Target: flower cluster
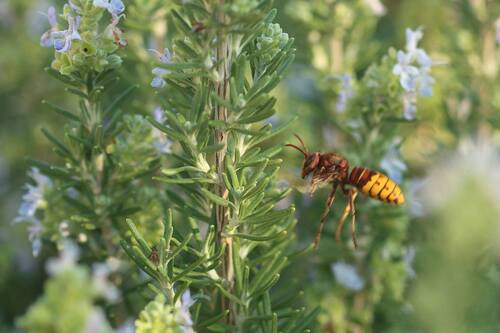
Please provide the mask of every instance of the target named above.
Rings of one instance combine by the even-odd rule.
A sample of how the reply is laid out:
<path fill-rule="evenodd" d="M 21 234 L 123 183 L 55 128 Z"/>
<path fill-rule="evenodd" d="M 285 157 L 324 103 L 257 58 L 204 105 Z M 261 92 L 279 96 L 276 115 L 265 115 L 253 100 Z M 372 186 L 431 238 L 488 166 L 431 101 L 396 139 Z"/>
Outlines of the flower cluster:
<path fill-rule="evenodd" d="M 26 184 L 27 191 L 23 196 L 23 200 L 19 209 L 17 219 L 16 217 L 15 222 L 26 222 L 30 224 L 28 228 L 29 235 L 29 239 L 32 243 L 32 251 L 34 256 L 38 256 L 42 246 L 41 238 L 42 232 L 42 227 L 41 222 L 37 216 L 37 211 L 45 209 L 46 201 L 43 196 L 53 187 L 52 181 L 40 172 L 37 168 L 33 168 L 29 174 L 29 176 L 34 182 L 34 184 Z"/>
<path fill-rule="evenodd" d="M 136 333 L 152 333 L 156 332 L 175 333 L 194 333 L 193 327 L 193 322 L 188 308 L 194 303 L 188 290 L 183 294 L 181 298 L 174 306 L 165 304 L 165 299 L 163 295 L 158 295 L 154 301 L 150 302 L 140 314 L 139 319 L 135 321 L 136 329 Z"/>
<path fill-rule="evenodd" d="M 125 7 L 121 0 L 113 0 L 109 1 L 103 0 L 69 0 L 63 9 L 63 13 L 58 15 L 54 7 L 50 7 L 47 12 L 50 29 L 42 34 L 40 41 L 42 47 L 53 47 L 56 52 L 52 67 L 65 75 L 70 75 L 81 70 L 86 71 L 92 70 L 100 72 L 107 68 L 114 68 L 121 64 L 121 58 L 113 53 L 120 47 L 126 46 L 126 42 L 122 37 L 122 31 L 118 25 Z M 111 21 L 103 31 L 98 30 L 104 9 L 108 11 L 111 16 Z M 67 28 L 62 30 L 58 22 L 58 16 L 67 22 Z"/>
<path fill-rule="evenodd" d="M 416 114 L 416 102 L 418 94 L 425 97 L 431 97 L 434 80 L 430 75 L 430 71 L 432 64 L 432 60 L 423 49 L 417 47 L 418 42 L 424 36 L 420 28 L 414 31 L 410 29 L 406 29 L 406 52 L 401 50 L 397 51 L 397 62 L 393 68 L 393 73 L 399 77 L 401 86 L 404 91 L 403 101 L 404 109 L 404 117 L 408 120 L 414 119 Z"/>

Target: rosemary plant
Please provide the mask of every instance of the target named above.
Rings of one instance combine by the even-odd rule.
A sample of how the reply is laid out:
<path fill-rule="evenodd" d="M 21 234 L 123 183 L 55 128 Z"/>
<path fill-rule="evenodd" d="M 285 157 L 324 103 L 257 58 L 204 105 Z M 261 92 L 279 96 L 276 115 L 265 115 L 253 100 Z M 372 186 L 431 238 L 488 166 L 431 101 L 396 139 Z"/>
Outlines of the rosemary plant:
<path fill-rule="evenodd" d="M 159 89 L 158 95 L 163 111 L 163 121 L 151 118 L 151 123 L 180 146 L 180 152 L 169 154 L 178 164 L 164 169 L 156 179 L 165 185 L 171 211 L 166 219 L 163 238 L 152 247 L 144 241 L 131 220 L 128 225 L 134 236 L 132 241 L 122 241 L 122 245 L 129 255 L 153 280 L 153 289 L 164 295 L 172 307 L 188 288 L 196 300 L 192 318 L 195 330 L 238 332 L 303 332 L 315 314 L 276 305 L 283 301 L 272 297 L 271 289 L 280 278 L 280 273 L 296 253 L 290 253 L 289 246 L 293 239 L 294 207 L 274 209 L 275 204 L 288 195 L 289 190 L 279 190 L 274 183 L 281 161 L 277 156 L 281 150 L 281 146 L 265 147 L 263 143 L 287 129 L 287 124 L 276 129 L 261 122 L 273 115 L 276 98 L 270 94 L 295 56 L 292 41 L 273 20 L 276 12 L 272 10 L 270 1 L 177 1 L 169 16 L 176 28 L 171 32 L 172 48 L 160 52 L 160 65 L 153 69 L 152 87 Z"/>

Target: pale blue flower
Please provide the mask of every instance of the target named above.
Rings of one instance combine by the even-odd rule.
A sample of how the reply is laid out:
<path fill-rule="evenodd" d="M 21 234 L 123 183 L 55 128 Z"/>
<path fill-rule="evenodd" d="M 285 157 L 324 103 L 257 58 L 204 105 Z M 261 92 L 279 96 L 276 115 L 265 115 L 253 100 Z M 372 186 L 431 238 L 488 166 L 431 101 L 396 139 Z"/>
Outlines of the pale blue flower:
<path fill-rule="evenodd" d="M 96 306 L 93 306 L 87 318 L 84 326 L 80 333 L 86 333 L 107 332 L 111 332 L 110 326 L 102 309 Z"/>
<path fill-rule="evenodd" d="M 113 266 L 106 262 L 107 263 L 94 263 L 92 266 L 92 284 L 93 288 L 97 294 L 102 295 L 108 302 L 112 303 L 116 303 L 120 297 L 120 293 L 116 286 L 109 280 L 109 275 L 116 271 L 116 267 Z"/>
<path fill-rule="evenodd" d="M 409 92 L 404 92 L 403 95 L 403 116 L 405 119 L 410 121 L 415 119 L 416 118 L 417 108 L 417 94 L 414 90 Z"/>
<path fill-rule="evenodd" d="M 166 83 L 166 81 L 160 77 L 154 77 L 151 82 L 151 87 L 158 89 L 165 87 Z"/>
<path fill-rule="evenodd" d="M 347 264 L 344 262 L 337 262 L 331 266 L 331 268 L 336 280 L 345 287 L 354 291 L 359 291 L 363 288 L 365 283 L 363 278 L 359 275 L 356 269 L 353 265 Z"/>
<path fill-rule="evenodd" d="M 164 50 L 162 54 L 160 54 L 160 61 L 165 64 L 167 64 L 171 62 L 171 54 L 169 49 L 168 48 L 164 48 Z"/>
<path fill-rule="evenodd" d="M 28 176 L 35 182 L 35 185 L 29 184 L 26 185 L 27 192 L 23 195 L 21 204 L 18 212 L 18 216 L 15 221 L 17 222 L 24 221 L 36 221 L 35 214 L 37 210 L 45 205 L 44 195 L 46 191 L 52 188 L 52 182 L 49 178 L 42 174 L 40 172 L 37 168 L 32 168 Z"/>
<path fill-rule="evenodd" d="M 393 74 L 399 76 L 401 86 L 404 90 L 403 99 L 404 118 L 408 120 L 413 120 L 416 115 L 416 111 L 417 93 L 424 97 L 428 97 L 432 96 L 432 92 L 434 81 L 430 74 L 430 69 L 433 64 L 432 60 L 424 50 L 418 47 L 418 43 L 423 36 L 422 30 L 420 28 L 414 31 L 410 29 L 406 29 L 406 52 L 399 50 L 397 53 L 397 62 L 393 68 Z"/>
<path fill-rule="evenodd" d="M 336 106 L 336 111 L 341 112 L 345 111 L 345 109 L 347 105 L 348 100 L 353 96 L 353 88 L 351 82 L 351 76 L 347 74 L 343 74 L 340 78 L 341 84 L 341 89 L 338 95 Z"/>
<path fill-rule="evenodd" d="M 419 92 L 421 96 L 426 97 L 431 97 L 433 93 L 433 85 L 435 82 L 434 78 L 432 78 L 428 72 L 429 71 L 425 71 L 421 70 L 418 78 L 418 82 Z"/>
<path fill-rule="evenodd" d="M 68 52 L 71 48 L 73 40 L 81 40 L 80 33 L 79 35 L 78 30 L 80 23 L 80 16 L 73 17 L 68 15 L 67 19 L 68 21 L 68 29 L 66 30 L 53 32 L 51 35 L 54 41 L 54 47 L 57 52 L 63 53 Z"/>
<path fill-rule="evenodd" d="M 423 35 L 421 27 L 414 31 L 408 28 L 407 28 L 405 32 L 406 32 L 406 49 L 408 53 L 413 53 L 416 49 L 417 51 L 417 46 L 418 42 L 422 39 Z"/>
<path fill-rule="evenodd" d="M 397 51 L 397 62 L 393 69 L 393 74 L 400 76 L 400 83 L 405 91 L 411 91 L 415 89 L 416 85 L 416 81 L 419 75 L 419 69 L 411 64 L 413 55 L 402 51 Z"/>
<path fill-rule="evenodd" d="M 165 76 L 169 74 L 171 72 L 168 70 L 160 67 L 156 67 L 152 70 L 152 74 L 154 74 L 154 77 L 151 82 L 151 87 L 159 89 L 165 87 L 166 83 L 166 81 L 162 78 Z M 161 54 L 158 50 L 151 49 L 152 53 L 153 52 L 158 56 L 161 63 L 167 64 L 171 63 L 171 54 L 168 48 L 165 48 Z"/>
<path fill-rule="evenodd" d="M 106 0 L 94 0 L 93 2 L 93 6 L 107 9 L 109 13 L 113 16 L 118 16 L 125 11 L 125 6 L 121 0 L 110 0 L 112 1 Z"/>
<path fill-rule="evenodd" d="M 181 298 L 176 305 L 177 309 L 176 314 L 176 318 L 180 325 L 179 329 L 180 328 L 183 333 L 194 333 L 193 327 L 193 323 L 189 309 L 195 302 L 191 297 L 190 290 L 188 289 L 182 294 Z"/>
<path fill-rule="evenodd" d="M 38 256 L 42 247 L 42 235 L 43 229 L 40 221 L 36 215 L 37 210 L 41 209 L 46 205 L 46 201 L 44 200 L 44 196 L 47 191 L 52 188 L 52 181 L 47 177 L 39 172 L 38 168 L 34 168 L 30 171 L 29 176 L 35 183 L 35 185 L 29 184 L 26 185 L 27 192 L 23 195 L 21 204 L 16 218 L 14 223 L 21 222 L 29 223 L 28 229 L 28 237 L 32 245 L 32 253 L 34 257 Z"/>
<path fill-rule="evenodd" d="M 155 76 L 151 82 L 151 86 L 158 89 L 161 88 L 165 87 L 166 83 L 166 81 L 162 77 L 170 73 L 170 71 L 159 67 L 155 67 L 152 71 L 152 72 Z"/>
<path fill-rule="evenodd" d="M 47 16 L 49 23 L 51 27 L 49 30 L 43 33 L 40 39 L 40 45 L 47 48 L 49 47 L 53 47 L 54 45 L 54 41 L 52 37 L 52 34 L 57 31 L 57 16 L 55 8 L 53 6 L 49 6 L 47 13 Z"/>
<path fill-rule="evenodd" d="M 167 154 L 171 152 L 172 141 L 168 139 L 164 133 L 155 127 L 152 128 L 153 141 L 153 145 L 157 151 L 163 154 Z M 159 123 L 163 123 L 165 119 L 164 112 L 159 106 L 153 112 L 154 119 Z"/>
<path fill-rule="evenodd" d="M 386 171 L 389 177 L 398 183 L 402 181 L 404 171 L 407 171 L 407 166 L 401 159 L 399 147 L 401 141 L 398 137 L 393 144 L 391 144 L 387 150 L 383 158 L 380 163 L 381 168 Z"/>
<path fill-rule="evenodd" d="M 59 257 L 55 259 L 51 259 L 47 262 L 46 267 L 47 272 L 51 275 L 56 275 L 69 269 L 73 268 L 76 264 L 79 258 L 80 251 L 77 245 L 70 241 L 65 241 L 59 254 Z"/>
<path fill-rule="evenodd" d="M 165 120 L 164 110 L 160 107 L 156 107 L 153 111 L 153 116 L 155 120 L 159 123 L 163 123 Z"/>
<path fill-rule="evenodd" d="M 36 257 L 38 256 L 41 250 L 42 246 L 42 238 L 41 240 L 43 230 L 40 222 L 37 218 L 31 222 L 31 224 L 28 228 L 28 238 L 29 240 L 32 244 L 32 254 L 35 258 Z"/>

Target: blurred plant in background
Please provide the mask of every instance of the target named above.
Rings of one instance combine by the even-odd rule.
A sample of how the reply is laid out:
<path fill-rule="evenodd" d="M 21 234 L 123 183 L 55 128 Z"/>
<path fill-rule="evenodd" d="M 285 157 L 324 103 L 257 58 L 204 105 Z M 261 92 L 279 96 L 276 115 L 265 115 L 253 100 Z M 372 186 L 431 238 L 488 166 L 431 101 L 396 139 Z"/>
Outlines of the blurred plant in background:
<path fill-rule="evenodd" d="M 229 1 L 224 13 L 232 19 L 234 70 L 228 100 L 210 93 L 221 79 L 221 63 L 213 49 L 220 39 L 220 29 L 200 1 L 132 0 L 13 1 L 0 2 L 0 108 L 0 332 L 13 332 L 15 325 L 28 332 L 132 332 L 172 331 L 189 332 L 228 331 L 223 296 L 239 305 L 227 309 L 247 320 L 242 329 L 303 332 L 308 327 L 314 332 L 497 332 L 500 326 L 498 312 L 499 280 L 497 179 L 500 117 L 500 3 L 489 0 L 432 1 L 326 0 L 282 0 L 275 3 L 279 10 L 274 22 L 261 1 Z M 351 164 L 382 171 L 402 185 L 408 202 L 401 209 L 359 196 L 357 204 L 359 250 L 353 250 L 347 233 L 338 244 L 331 236 L 346 200 L 337 198 L 318 251 L 294 261 L 292 253 L 310 246 L 328 193 L 321 189 L 311 200 L 298 176 L 300 161 L 294 151 L 280 153 L 285 161 L 279 172 L 278 152 L 292 131 L 302 135 L 311 151 L 336 151 L 347 157 Z M 251 207 L 244 201 L 260 192 L 277 208 L 262 215 L 267 232 L 239 223 L 226 229 L 241 261 L 234 288 L 216 276 L 221 273 L 216 229 L 196 220 L 214 221 L 216 206 L 237 222 Z M 290 36 L 294 36 L 297 57 L 280 86 L 261 95 L 252 93 L 269 73 L 285 69 L 272 62 L 287 59 L 291 51 Z M 203 103 L 229 109 L 229 121 L 196 116 Z M 265 126 L 241 122 L 241 112 L 251 112 L 256 104 L 265 106 L 246 120 L 268 122 Z M 225 197 L 215 190 L 213 176 L 219 174 L 229 194 Z M 230 133 L 224 148 L 209 133 Z M 246 276 L 263 289 L 249 296 Z M 218 167 L 214 155 L 223 150 L 227 158 Z M 264 154 L 269 161 L 265 166 L 256 163 Z M 245 34 L 252 21 L 254 34 Z M 74 256 L 74 246 L 80 247 L 80 256 Z M 242 86 L 236 78 L 248 78 Z M 272 240 L 254 238 L 278 236 Z M 265 18 L 264 26 L 255 23 Z"/>

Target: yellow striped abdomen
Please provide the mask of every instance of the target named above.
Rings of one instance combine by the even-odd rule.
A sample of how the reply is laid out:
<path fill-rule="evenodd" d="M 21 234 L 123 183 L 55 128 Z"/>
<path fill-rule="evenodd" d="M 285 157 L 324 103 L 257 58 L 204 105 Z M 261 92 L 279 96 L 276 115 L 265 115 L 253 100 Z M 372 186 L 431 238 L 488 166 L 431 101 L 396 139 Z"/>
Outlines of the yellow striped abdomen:
<path fill-rule="evenodd" d="M 349 184 L 356 187 L 363 193 L 375 199 L 394 204 L 401 205 L 406 201 L 400 187 L 392 180 L 384 174 L 365 168 L 355 167 L 351 172 L 349 178 Z"/>

